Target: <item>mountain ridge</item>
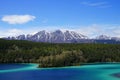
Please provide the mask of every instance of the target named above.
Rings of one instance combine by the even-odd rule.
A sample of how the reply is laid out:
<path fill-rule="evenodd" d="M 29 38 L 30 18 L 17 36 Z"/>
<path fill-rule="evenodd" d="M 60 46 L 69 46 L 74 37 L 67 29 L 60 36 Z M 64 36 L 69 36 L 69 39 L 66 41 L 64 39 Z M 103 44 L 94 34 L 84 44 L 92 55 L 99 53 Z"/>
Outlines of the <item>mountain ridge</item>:
<path fill-rule="evenodd" d="M 104 35 L 100 35 L 95 38 L 90 39 L 88 36 L 84 35 L 74 31 L 64 30 L 65 31 L 59 30 L 51 31 L 51 32 L 49 31 L 44 30 L 40 31 L 32 35 L 28 34 L 26 35 L 22 34 L 24 35 L 15 36 L 17 37 L 11 36 L 13 37 L 8 37 L 5 39 L 12 40 L 25 40 L 37 42 L 42 42 L 57 43 L 94 43 L 98 41 L 105 41 L 112 40 L 110 41 L 120 42 L 120 38 L 118 37 L 112 37 Z"/>

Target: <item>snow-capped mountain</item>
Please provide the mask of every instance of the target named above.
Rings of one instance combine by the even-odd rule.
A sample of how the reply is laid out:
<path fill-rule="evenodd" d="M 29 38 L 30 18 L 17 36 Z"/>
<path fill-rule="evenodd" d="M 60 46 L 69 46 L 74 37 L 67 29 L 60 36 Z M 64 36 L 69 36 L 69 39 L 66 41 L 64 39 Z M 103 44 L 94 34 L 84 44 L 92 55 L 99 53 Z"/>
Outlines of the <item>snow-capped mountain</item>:
<path fill-rule="evenodd" d="M 118 37 L 113 37 L 105 35 L 102 35 L 98 36 L 94 39 L 99 40 L 111 40 L 120 41 L 120 38 Z"/>
<path fill-rule="evenodd" d="M 51 32 L 43 30 L 41 31 L 40 31 L 32 35 L 28 34 L 29 35 L 21 35 L 14 37 L 9 37 L 4 39 L 15 40 L 25 40 L 38 42 L 42 42 L 57 43 L 113 43 L 117 44 L 115 43 L 120 43 L 120 38 L 116 37 L 112 37 L 104 35 L 97 36 L 96 38 L 92 39 L 91 39 L 86 36 L 74 31 L 70 31 L 68 30 L 64 31 L 60 30 L 56 30 Z"/>
<path fill-rule="evenodd" d="M 8 37 L 8 39 L 12 40 L 10 39 L 21 40 L 26 40 L 38 42 L 45 42 L 60 43 L 66 43 L 79 42 L 84 40 L 82 39 L 86 40 L 84 39 L 88 39 L 88 37 L 79 33 L 72 31 L 67 31 L 69 30 L 64 31 L 60 30 L 56 30 L 52 32 L 50 32 L 43 30 L 44 31 L 40 31 L 33 35 L 28 35 L 30 34 L 26 35 L 20 35 L 16 37 Z"/>
<path fill-rule="evenodd" d="M 118 37 L 111 37 L 111 41 L 112 40 L 120 41 L 120 38 Z"/>
<path fill-rule="evenodd" d="M 111 37 L 106 35 L 99 35 L 101 36 L 97 36 L 96 39 L 101 40 L 111 40 Z"/>

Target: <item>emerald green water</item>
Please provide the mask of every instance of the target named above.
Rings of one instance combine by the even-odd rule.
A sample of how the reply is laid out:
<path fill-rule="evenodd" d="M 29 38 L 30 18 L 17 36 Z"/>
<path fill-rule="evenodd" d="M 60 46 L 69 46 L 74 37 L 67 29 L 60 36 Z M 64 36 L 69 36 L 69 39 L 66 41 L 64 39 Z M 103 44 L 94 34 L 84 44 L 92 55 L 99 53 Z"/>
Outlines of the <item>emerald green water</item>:
<path fill-rule="evenodd" d="M 87 64 L 79 66 L 64 67 L 60 68 L 37 68 L 38 64 L 0 64 L 0 80 L 120 80 L 120 78 L 115 76 L 115 74 L 119 74 L 120 72 L 120 63 L 98 63 L 94 64 Z"/>

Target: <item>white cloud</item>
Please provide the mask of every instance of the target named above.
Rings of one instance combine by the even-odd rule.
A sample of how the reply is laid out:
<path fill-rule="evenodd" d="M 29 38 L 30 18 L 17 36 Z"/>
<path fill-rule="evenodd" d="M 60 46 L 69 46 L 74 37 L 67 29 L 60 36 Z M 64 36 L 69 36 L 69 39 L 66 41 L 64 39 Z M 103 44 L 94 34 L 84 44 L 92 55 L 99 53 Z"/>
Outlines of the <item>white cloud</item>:
<path fill-rule="evenodd" d="M 25 34 L 34 34 L 38 32 L 39 30 L 34 28 L 26 29 L 18 29 L 15 28 L 11 29 L 6 29 L 8 30 L 3 29 L 3 31 L 1 28 L 0 34 L 0 38 L 4 37 L 15 36 L 22 35 L 23 34 L 27 35 Z"/>
<path fill-rule="evenodd" d="M 6 15 L 4 16 L 3 16 L 1 20 L 10 24 L 22 24 L 26 23 L 35 19 L 37 17 L 30 15 Z"/>
<path fill-rule="evenodd" d="M 92 38 L 95 38 L 96 36 L 103 35 L 103 34 L 108 36 L 115 37 L 120 37 L 120 25 L 104 25 L 95 24 L 87 26 L 80 28 L 75 30 L 77 31 Z"/>
<path fill-rule="evenodd" d="M 106 2 L 81 2 L 82 5 L 84 5 L 92 7 L 93 7 L 106 8 L 111 7 L 111 5 L 110 5 Z"/>
<path fill-rule="evenodd" d="M 11 29 L 7 30 L 4 30 L 0 33 L 5 33 L 1 35 L 0 36 L 1 37 L 5 37 L 12 36 L 16 36 L 24 33 L 23 32 L 23 31 L 19 29 Z"/>
<path fill-rule="evenodd" d="M 23 33 L 22 32 L 22 30 L 16 29 L 11 29 L 7 31 L 9 34 L 10 35 L 15 35 Z"/>

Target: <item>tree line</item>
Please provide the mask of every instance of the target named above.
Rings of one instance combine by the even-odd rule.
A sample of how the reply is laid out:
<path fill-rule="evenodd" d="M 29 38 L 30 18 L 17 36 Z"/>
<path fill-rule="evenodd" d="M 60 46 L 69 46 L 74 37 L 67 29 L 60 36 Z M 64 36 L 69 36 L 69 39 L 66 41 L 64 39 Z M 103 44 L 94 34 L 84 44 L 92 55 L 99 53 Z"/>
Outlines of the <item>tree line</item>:
<path fill-rule="evenodd" d="M 103 62 L 120 62 L 120 44 L 99 44 L 93 43 L 89 44 L 75 43 L 43 43 L 27 41 L 12 40 L 8 40 L 0 39 L 0 63 L 37 63 L 41 64 L 38 66 L 43 67 L 59 67 L 64 66 L 79 65 L 83 63 Z"/>

